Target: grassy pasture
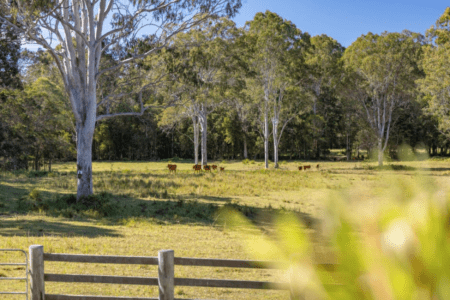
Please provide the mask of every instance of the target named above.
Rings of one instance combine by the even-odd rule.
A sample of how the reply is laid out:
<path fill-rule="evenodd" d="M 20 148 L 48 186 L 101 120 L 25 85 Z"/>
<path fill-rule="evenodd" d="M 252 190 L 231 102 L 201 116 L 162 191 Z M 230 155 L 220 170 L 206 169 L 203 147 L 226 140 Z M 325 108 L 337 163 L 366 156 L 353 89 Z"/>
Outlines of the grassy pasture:
<path fill-rule="evenodd" d="M 20 211 L 17 207 L 21 197 L 29 195 L 34 189 L 40 190 L 43 200 L 50 200 L 61 195 L 76 192 L 76 175 L 74 163 L 55 164 L 53 173 L 40 177 L 33 173 L 0 173 L 0 248 L 15 248 L 26 249 L 33 244 L 43 244 L 46 252 L 115 255 L 156 256 L 159 249 L 174 249 L 176 256 L 195 257 L 249 259 L 253 258 L 243 249 L 241 241 L 244 235 L 240 232 L 224 230 L 217 220 L 217 215 L 221 206 L 230 205 L 246 214 L 266 232 L 270 232 L 269 220 L 274 211 L 295 210 L 313 237 L 317 252 L 326 256 L 328 250 L 321 241 L 319 235 L 329 201 L 339 197 L 344 199 L 349 211 L 363 216 L 377 210 L 386 201 L 401 200 L 405 197 L 402 182 L 414 180 L 425 185 L 431 181 L 437 186 L 446 187 L 450 176 L 450 161 L 443 159 L 390 163 L 391 167 L 379 170 L 374 163 L 360 162 L 320 162 L 317 170 L 317 162 L 281 162 L 281 169 L 264 171 L 262 162 L 216 162 L 226 168 L 224 173 L 217 172 L 194 174 L 191 162 L 172 162 L 178 165 L 177 174 L 169 174 L 166 167 L 168 162 L 123 162 L 119 163 L 99 162 L 93 164 L 94 178 L 94 188 L 96 192 L 108 192 L 121 211 L 107 218 L 95 211 L 74 212 L 50 210 Z M 67 284 L 47 283 L 46 293 L 104 295 L 153 297 L 157 295 L 157 287 L 128 286 L 93 284 Z M 156 266 L 138 266 L 46 263 L 46 273 L 93 274 L 157 277 Z M 179 277 L 240 279 L 247 280 L 282 280 L 283 274 L 271 271 L 194 267 L 175 267 L 175 276 Z M 176 287 L 176 297 L 182 298 L 249 299 L 288 299 L 287 292 Z M 23 285 L 0 280 L 0 291 L 16 291 L 23 289 Z M 0 276 L 19 277 L 21 269 L 0 266 Z M 300 165 L 311 165 L 311 170 L 300 172 L 296 168 Z M 0 253 L 0 261 L 15 259 Z M 19 296 L 8 296 L 8 299 L 23 299 Z"/>

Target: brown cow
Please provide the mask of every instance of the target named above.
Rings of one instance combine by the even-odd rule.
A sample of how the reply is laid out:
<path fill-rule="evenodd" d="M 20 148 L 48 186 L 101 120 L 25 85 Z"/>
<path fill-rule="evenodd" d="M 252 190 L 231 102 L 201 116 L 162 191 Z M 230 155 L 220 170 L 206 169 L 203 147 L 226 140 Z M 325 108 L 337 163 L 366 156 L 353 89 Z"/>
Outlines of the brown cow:
<path fill-rule="evenodd" d="M 303 167 L 304 169 L 304 170 L 312 168 L 310 167 L 312 166 L 308 165 Z"/>
<path fill-rule="evenodd" d="M 177 165 L 175 164 L 168 164 L 168 165 L 169 172 L 173 172 L 177 173 L 176 172 Z"/>
<path fill-rule="evenodd" d="M 194 172 L 200 172 L 201 170 L 201 165 L 198 164 L 193 166 Z"/>
<path fill-rule="evenodd" d="M 208 171 L 211 172 L 211 167 L 208 165 L 204 165 L 203 167 L 204 171 Z"/>
<path fill-rule="evenodd" d="M 220 171 L 224 171 L 225 167 L 220 167 Z"/>
<path fill-rule="evenodd" d="M 217 165 L 212 165 L 212 169 L 215 170 L 217 170 Z"/>
<path fill-rule="evenodd" d="M 318 163 L 316 167 L 317 167 L 318 170 L 319 168 L 319 164 Z"/>
<path fill-rule="evenodd" d="M 303 167 L 301 166 L 298 167 L 299 171 L 302 171 Z"/>

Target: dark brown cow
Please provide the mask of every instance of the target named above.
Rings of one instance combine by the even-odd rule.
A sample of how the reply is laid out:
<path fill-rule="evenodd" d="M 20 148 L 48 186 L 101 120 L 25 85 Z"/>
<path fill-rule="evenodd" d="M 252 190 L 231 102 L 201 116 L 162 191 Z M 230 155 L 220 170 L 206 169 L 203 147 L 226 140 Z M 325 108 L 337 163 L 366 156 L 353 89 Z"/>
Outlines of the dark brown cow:
<path fill-rule="evenodd" d="M 201 169 L 201 165 L 197 165 L 199 164 L 193 166 L 194 172 L 200 172 L 202 168 Z"/>
<path fill-rule="evenodd" d="M 317 164 L 317 169 L 319 169 L 319 164 Z"/>
<path fill-rule="evenodd" d="M 220 171 L 224 171 L 225 167 L 220 167 Z"/>
<path fill-rule="evenodd" d="M 169 172 L 173 172 L 177 173 L 176 172 L 177 165 L 175 164 L 168 164 L 168 165 Z"/>
<path fill-rule="evenodd" d="M 211 167 L 208 165 L 204 165 L 203 167 L 204 171 L 208 171 L 211 172 Z"/>
<path fill-rule="evenodd" d="M 304 170 L 309 169 L 312 167 L 309 165 L 306 166 L 303 166 Z"/>
<path fill-rule="evenodd" d="M 217 165 L 212 165 L 212 169 L 215 170 L 217 170 Z"/>
<path fill-rule="evenodd" d="M 303 167 L 301 166 L 298 167 L 299 171 L 302 171 Z"/>

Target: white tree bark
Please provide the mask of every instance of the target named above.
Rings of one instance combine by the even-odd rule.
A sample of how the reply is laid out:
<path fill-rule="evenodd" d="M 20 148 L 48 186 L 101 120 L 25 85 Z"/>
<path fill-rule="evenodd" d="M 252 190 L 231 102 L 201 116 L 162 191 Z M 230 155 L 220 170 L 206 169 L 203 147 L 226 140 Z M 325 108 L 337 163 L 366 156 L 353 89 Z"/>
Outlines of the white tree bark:
<path fill-rule="evenodd" d="M 208 112 L 206 109 L 205 105 L 202 104 L 202 107 L 199 113 L 199 121 L 201 129 L 201 159 L 202 165 L 207 165 L 207 118 Z"/>
<path fill-rule="evenodd" d="M 194 135 L 194 161 L 196 166 L 198 163 L 199 152 L 198 154 L 199 147 L 199 124 L 198 117 L 196 116 L 192 116 L 193 125 Z"/>
<path fill-rule="evenodd" d="M 78 177 L 77 198 L 93 194 L 92 167 L 92 143 L 96 121 L 116 116 L 127 115 L 142 115 L 148 107 L 144 106 L 140 92 L 140 112 L 109 112 L 109 106 L 111 99 L 122 98 L 109 95 L 98 102 L 96 93 L 99 77 L 106 73 L 116 70 L 123 66 L 154 53 L 165 47 L 173 36 L 207 20 L 212 15 L 234 15 L 241 5 L 240 1 L 222 0 L 213 1 L 209 0 L 190 1 L 182 0 L 167 0 L 145 1 L 136 3 L 113 0 L 56 0 L 53 7 L 38 12 L 33 1 L 29 7 L 27 2 L 7 2 L 5 9 L 11 10 L 0 15 L 0 20 L 27 38 L 45 48 L 53 58 L 59 70 L 75 116 L 77 132 L 77 159 Z M 121 48 L 138 34 L 141 29 L 151 26 L 156 27 L 154 46 L 146 52 L 117 57 L 115 64 L 102 68 L 101 57 L 103 52 L 115 48 Z M 106 105 L 108 109 L 104 115 L 97 115 L 97 106 Z M 112 21 L 116 24 L 106 31 L 105 21 Z"/>

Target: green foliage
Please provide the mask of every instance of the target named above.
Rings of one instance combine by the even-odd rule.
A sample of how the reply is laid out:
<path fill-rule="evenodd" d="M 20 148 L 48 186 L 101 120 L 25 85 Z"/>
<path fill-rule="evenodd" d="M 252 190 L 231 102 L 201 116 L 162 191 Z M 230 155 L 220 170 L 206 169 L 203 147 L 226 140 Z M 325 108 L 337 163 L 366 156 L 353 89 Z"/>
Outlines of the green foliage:
<path fill-rule="evenodd" d="M 330 203 L 323 220 L 323 228 L 321 238 L 325 239 L 324 244 L 331 245 L 332 253 L 336 264 L 333 270 L 322 270 L 316 263 L 311 241 L 307 234 L 301 221 L 294 214 L 279 214 L 274 224 L 275 232 L 269 235 L 257 235 L 258 229 L 238 213 L 229 211 L 225 224 L 241 231 L 245 230 L 249 236 L 245 240 L 247 249 L 256 259 L 276 260 L 289 271 L 295 300 L 305 295 L 321 299 L 447 299 L 450 282 L 450 272 L 447 267 L 450 262 L 450 229 L 448 222 L 450 215 L 450 198 L 448 190 L 438 190 L 427 180 L 415 178 L 397 182 L 397 187 L 392 187 L 384 194 L 389 204 L 376 211 L 371 211 L 359 216 L 346 210 L 346 202 L 334 199 Z M 402 199 L 394 199 L 396 192 L 402 192 Z"/>

